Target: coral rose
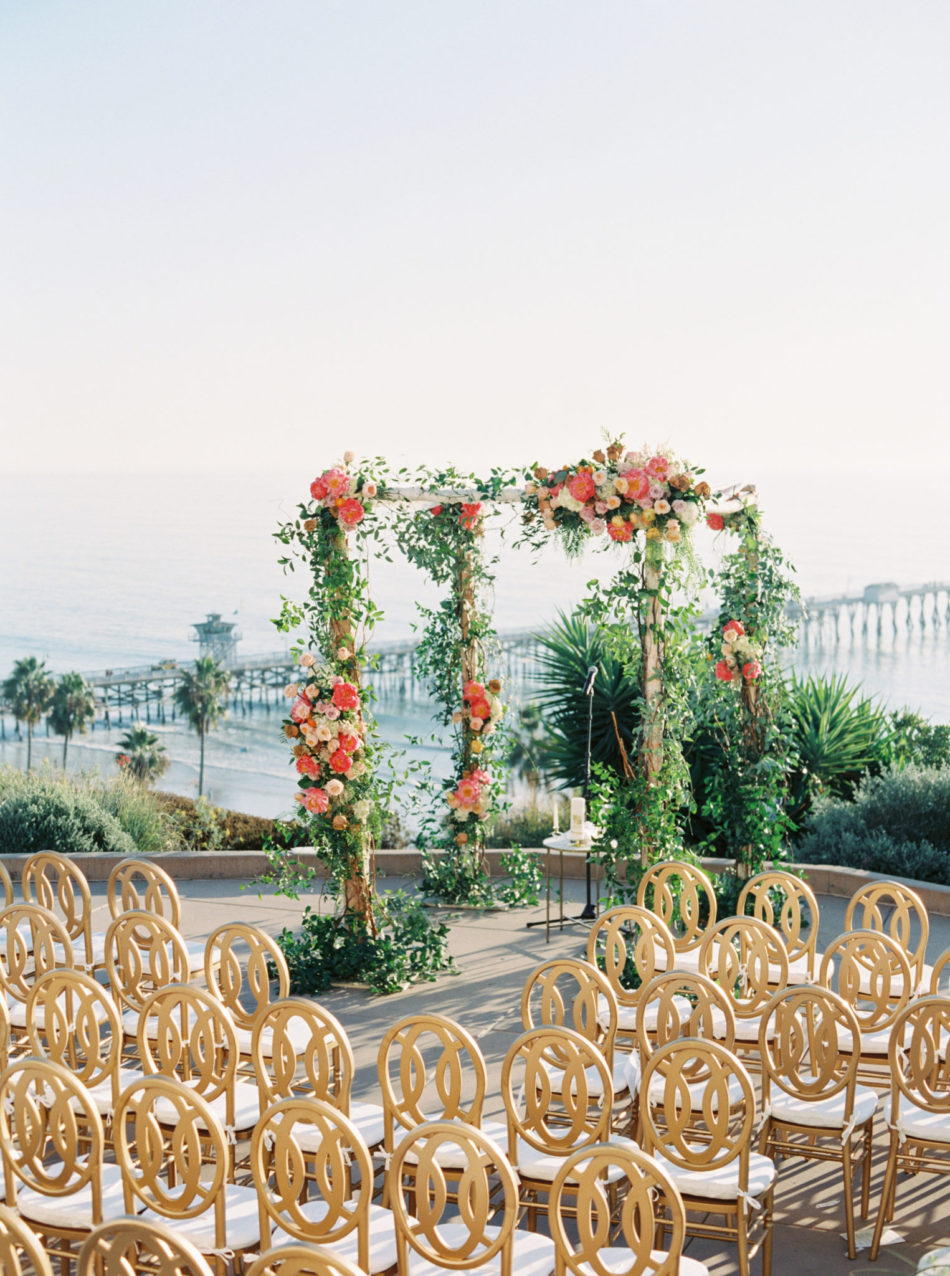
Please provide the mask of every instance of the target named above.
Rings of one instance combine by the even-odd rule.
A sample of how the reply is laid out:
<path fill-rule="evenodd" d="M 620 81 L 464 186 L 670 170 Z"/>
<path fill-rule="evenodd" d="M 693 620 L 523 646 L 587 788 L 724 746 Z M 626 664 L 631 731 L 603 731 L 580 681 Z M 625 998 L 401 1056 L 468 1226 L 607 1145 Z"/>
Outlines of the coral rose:
<path fill-rule="evenodd" d="M 725 682 L 731 682 L 733 678 L 733 671 L 725 661 L 721 659 L 716 665 L 714 671 L 716 678 Z"/>
<path fill-rule="evenodd" d="M 354 497 L 343 501 L 337 512 L 337 518 L 345 527 L 354 527 L 364 518 L 364 509 L 361 503 Z"/>
<path fill-rule="evenodd" d="M 343 471 L 339 469 L 332 469 L 325 472 L 322 478 L 327 490 L 327 495 L 334 497 L 344 496 L 348 493 L 350 484 L 349 476 Z"/>
<path fill-rule="evenodd" d="M 300 774 L 309 776 L 312 778 L 318 778 L 320 773 L 320 768 L 316 758 L 309 754 L 302 756 L 298 756 L 296 762 L 296 769 Z"/>
<path fill-rule="evenodd" d="M 761 675 L 762 670 L 758 661 L 754 659 L 744 664 L 742 671 L 745 681 L 750 682 L 757 680 Z"/>
<path fill-rule="evenodd" d="M 443 506 L 440 504 L 429 509 L 429 512 L 432 517 L 437 517 L 441 514 L 443 510 Z"/>
<path fill-rule="evenodd" d="M 717 513 L 709 512 L 706 517 L 707 524 L 713 531 L 721 531 L 724 527 L 724 521 L 722 515 Z"/>
<path fill-rule="evenodd" d="M 328 494 L 328 487 L 326 481 L 326 475 L 322 475 L 317 478 L 311 483 L 310 488 L 311 497 L 315 500 L 321 501 L 325 499 Z"/>
<path fill-rule="evenodd" d="M 585 502 L 591 499 L 595 493 L 595 484 L 592 476 L 587 473 L 579 473 L 570 477 L 567 481 L 567 487 L 570 494 L 576 501 Z"/>
<path fill-rule="evenodd" d="M 650 492 L 650 479 L 642 470 L 631 470 L 623 476 L 626 480 L 627 484 L 626 496 L 630 499 L 640 502 L 649 498 Z"/>
<path fill-rule="evenodd" d="M 358 737 L 354 735 L 341 733 L 338 737 L 337 741 L 338 747 L 348 753 L 352 753 L 356 751 L 359 746 L 359 742 Z"/>
<path fill-rule="evenodd" d="M 731 620 L 723 627 L 723 637 L 727 642 L 731 642 L 745 634 L 744 628 L 740 622 L 735 620 Z"/>
<path fill-rule="evenodd" d="M 297 800 L 310 812 L 316 814 L 322 814 L 327 811 L 329 804 L 327 793 L 320 787 L 311 787 L 295 795 Z"/>
<path fill-rule="evenodd" d="M 491 717 L 491 709 L 487 700 L 482 698 L 477 698 L 472 701 L 470 709 L 473 716 L 485 719 Z"/>
<path fill-rule="evenodd" d="M 329 757 L 329 764 L 332 770 L 340 774 L 344 774 L 349 771 L 351 764 L 351 758 L 349 754 L 342 749 L 338 749 Z"/>
<path fill-rule="evenodd" d="M 618 525 L 612 522 L 607 526 L 607 532 L 609 537 L 616 542 L 622 543 L 631 541 L 633 537 L 633 529 L 630 524 L 625 522 Z"/>
<path fill-rule="evenodd" d="M 459 522 L 461 526 L 467 530 L 474 531 L 478 524 L 482 508 L 481 503 L 462 503 L 459 516 Z"/>
<path fill-rule="evenodd" d="M 333 703 L 339 710 L 353 710 L 359 707 L 359 697 L 356 687 L 345 681 L 334 686 L 332 694 Z"/>

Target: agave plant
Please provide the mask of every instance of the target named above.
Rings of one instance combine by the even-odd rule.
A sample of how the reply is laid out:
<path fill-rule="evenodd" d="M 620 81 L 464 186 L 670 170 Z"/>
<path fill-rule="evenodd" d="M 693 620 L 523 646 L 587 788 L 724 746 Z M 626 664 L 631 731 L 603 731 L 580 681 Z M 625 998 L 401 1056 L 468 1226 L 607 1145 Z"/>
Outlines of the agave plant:
<path fill-rule="evenodd" d="M 617 734 L 628 754 L 632 748 L 639 721 L 640 692 L 637 679 L 608 647 L 603 634 L 578 614 L 563 615 L 538 637 L 537 676 L 539 690 L 534 699 L 539 708 L 544 730 L 538 749 L 542 771 L 565 790 L 584 785 L 589 713 L 592 708 L 591 759 L 623 774 L 623 757 Z M 590 667 L 597 667 L 591 702 L 583 690 Z"/>
<path fill-rule="evenodd" d="M 848 685 L 845 676 L 812 675 L 804 679 L 792 678 L 790 688 L 790 710 L 799 762 L 791 778 L 792 815 L 797 824 L 820 793 L 850 798 L 856 784 L 866 772 L 878 770 L 889 754 L 893 728 L 885 710 L 873 701 L 860 695 L 860 687 Z"/>

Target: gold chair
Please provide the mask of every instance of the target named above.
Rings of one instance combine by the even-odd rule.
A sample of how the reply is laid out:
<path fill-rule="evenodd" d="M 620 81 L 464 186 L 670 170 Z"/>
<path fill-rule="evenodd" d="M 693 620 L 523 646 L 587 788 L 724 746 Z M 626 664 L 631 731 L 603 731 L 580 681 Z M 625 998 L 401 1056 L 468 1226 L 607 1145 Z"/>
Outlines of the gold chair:
<path fill-rule="evenodd" d="M 279 1249 L 285 1242 L 326 1245 L 370 1275 L 390 1270 L 397 1260 L 393 1215 L 385 1207 L 373 1204 L 373 1170 L 369 1152 L 354 1126 L 332 1105 L 317 1099 L 293 1098 L 278 1101 L 261 1116 L 251 1139 L 250 1167 L 259 1204 L 259 1233 L 266 1238 L 274 1230 L 272 1244 Z"/>
<path fill-rule="evenodd" d="M 4 863 L 0 860 L 0 888 L 3 894 L 3 902 L 2 907 L 8 907 L 14 903 L 14 890 L 12 880 L 9 872 Z"/>
<path fill-rule="evenodd" d="M 766 870 L 750 878 L 744 885 L 738 897 L 736 912 L 739 916 L 750 914 L 779 932 L 785 944 L 788 965 L 787 982 L 791 984 L 812 983 L 815 977 L 819 912 L 817 898 L 808 883 L 793 874 L 779 870 Z M 780 971 L 776 968 L 771 974 L 773 986 L 779 988 Z"/>
<path fill-rule="evenodd" d="M 119 1015 L 107 990 L 89 975 L 81 971 L 66 968 L 47 972 L 31 988 L 27 1002 L 27 1029 L 30 1053 L 64 1066 L 84 1085 L 92 1098 L 108 1132 L 119 1092 L 140 1075 L 138 1071 L 121 1067 L 124 1038 Z"/>
<path fill-rule="evenodd" d="M 636 904 L 651 911 L 661 918 L 672 934 L 676 950 L 676 967 L 682 969 L 698 969 L 699 949 L 705 930 L 715 924 L 717 915 L 716 896 L 710 879 L 700 868 L 683 861 L 665 861 L 649 867 L 639 882 Z"/>
<path fill-rule="evenodd" d="M 261 1238 L 256 1190 L 228 1182 L 229 1147 L 223 1126 L 203 1098 L 174 1078 L 148 1074 L 121 1093 L 114 1118 L 115 1154 L 124 1189 L 123 1214 L 139 1214 L 143 1220 L 168 1224 L 176 1236 L 191 1243 L 211 1264 L 218 1276 L 224 1276 L 231 1259 L 259 1250 Z"/>
<path fill-rule="evenodd" d="M 612 1128 L 621 1133 L 630 1133 L 633 1122 L 633 1095 L 638 1077 L 636 1069 L 631 1079 L 629 1055 L 615 1051 L 618 1023 L 618 1006 L 609 980 L 595 965 L 573 958 L 557 958 L 544 963 L 529 974 L 522 991 L 521 1006 L 522 1027 L 528 1029 L 543 1026 L 569 1026 L 595 1044 L 603 1055 L 611 1072 L 614 1106 L 611 1116 Z M 588 1078 L 588 1085 L 595 1094 L 599 1075 L 594 1068 Z"/>
<path fill-rule="evenodd" d="M 139 858 L 129 857 L 116 864 L 109 875 L 106 894 L 110 915 L 113 920 L 128 911 L 142 911 L 165 918 L 177 931 L 181 931 L 182 917 L 181 899 L 176 885 L 170 874 L 152 858 Z M 185 945 L 192 974 L 204 970 L 205 942 L 186 940 Z"/>
<path fill-rule="evenodd" d="M 893 1218 L 896 1206 L 897 1177 L 900 1172 L 950 1174 L 950 1091 L 946 1083 L 946 1063 L 950 1049 L 950 998 L 926 996 L 905 1006 L 896 1021 L 889 1051 L 891 1086 L 888 1124 L 890 1136 L 884 1183 L 870 1253 L 871 1260 L 877 1259 L 884 1223 Z"/>
<path fill-rule="evenodd" d="M 929 994 L 936 996 L 950 996 L 950 948 L 939 955 L 933 965 L 929 989 Z"/>
<path fill-rule="evenodd" d="M 761 1017 L 773 994 L 775 984 L 784 989 L 788 982 L 788 960 L 784 943 L 775 929 L 754 917 L 739 916 L 721 920 L 708 930 L 701 941 L 699 962 L 701 973 L 719 984 L 733 999 L 732 1006 L 735 1016 L 735 1051 L 751 1055 L 758 1063 Z"/>
<path fill-rule="evenodd" d="M 796 987 L 775 995 L 762 1018 L 761 1034 L 763 1123 L 758 1150 L 769 1157 L 800 1156 L 807 1159 L 842 1163 L 846 1226 L 849 1258 L 856 1257 L 853 1199 L 854 1145 L 857 1141 L 857 1161 L 862 1171 L 861 1218 L 868 1216 L 873 1123 L 879 1095 L 872 1089 L 857 1085 L 858 1055 L 841 1053 L 839 1041 L 859 1039 L 860 1029 L 854 1012 L 839 996 L 821 987 Z"/>
<path fill-rule="evenodd" d="M 644 1067 L 642 1094 L 643 1151 L 654 1156 L 680 1193 L 687 1216 L 686 1234 L 737 1243 L 740 1276 L 749 1276 L 751 1256 L 761 1247 L 763 1276 L 770 1276 L 775 1165 L 770 1159 L 752 1150 L 756 1114 L 755 1097 L 749 1073 L 736 1056 L 717 1043 L 688 1038 L 670 1042 L 656 1050 Z M 705 1086 L 700 1114 L 693 1107 L 689 1085 L 701 1074 Z M 733 1099 L 735 1077 L 743 1095 L 737 1104 Z M 660 1245 L 667 1227 L 660 1218 L 658 1226 Z M 708 1221 L 709 1214 L 724 1216 L 721 1224 Z M 754 1248 L 751 1243 L 753 1230 L 762 1230 Z M 659 1092 L 654 1084 L 655 1077 L 663 1080 Z"/>
<path fill-rule="evenodd" d="M 484 1272 L 490 1276 L 549 1276 L 556 1257 L 551 1239 L 515 1229 L 519 1208 L 518 1179 L 497 1143 L 473 1126 L 461 1130 L 456 1122 L 437 1121 L 423 1124 L 405 1137 L 395 1151 L 391 1168 L 391 1192 L 396 1229 L 399 1276 L 443 1270 Z M 448 1209 L 455 1198 L 446 1179 L 446 1160 L 456 1163 L 463 1187 L 464 1208 Z"/>
<path fill-rule="evenodd" d="M 504 1058 L 501 1075 L 501 1092 L 506 1111 L 509 1159 L 521 1182 L 521 1202 L 526 1208 L 529 1228 L 534 1229 L 538 1212 L 546 1210 L 551 1184 L 564 1159 L 579 1148 L 609 1141 L 629 1146 L 631 1139 L 611 1134 L 610 1119 L 613 1102 L 611 1070 L 598 1047 L 579 1033 L 566 1027 L 544 1027 L 526 1030 L 511 1044 Z"/>
<path fill-rule="evenodd" d="M 144 1074 L 176 1078 L 192 1093 L 200 1096 L 224 1129 L 231 1154 L 237 1142 L 248 1139 L 260 1113 L 260 1099 L 257 1087 L 253 1082 L 238 1077 L 239 1057 L 233 1023 L 222 1004 L 207 991 L 186 984 L 173 984 L 152 994 L 142 1008 L 138 1024 L 137 1049 Z M 157 1103 L 155 1110 L 158 1119 L 162 1119 L 163 1108 Z M 229 1156 L 229 1178 L 233 1170 L 233 1154 Z M 169 1122 L 176 1120 L 176 1113 L 169 1111 Z"/>
<path fill-rule="evenodd" d="M 0 1073 L 5 1069 L 10 1059 L 11 1032 L 9 1007 L 5 998 L 0 995 Z"/>
<path fill-rule="evenodd" d="M 0 1271 L 5 1276 L 53 1276 L 50 1261 L 39 1238 L 27 1224 L 19 1218 L 16 1212 L 5 1206 L 0 1205 Z"/>
<path fill-rule="evenodd" d="M 353 1051 L 345 1030 L 332 1014 L 316 1003 L 305 999 L 288 997 L 265 1006 L 255 1023 L 251 1041 L 251 1063 L 262 1111 L 278 1100 L 297 1095 L 321 1099 L 338 1108 L 356 1127 L 371 1152 L 382 1145 L 385 1131 L 383 1110 L 380 1105 L 353 1099 L 351 1093 L 355 1070 Z"/>
<path fill-rule="evenodd" d="M 205 945 L 204 971 L 207 987 L 226 1009 L 235 1026 L 237 1047 L 244 1061 L 249 1061 L 254 1024 L 272 1001 L 271 984 L 276 982 L 276 999 L 289 997 L 290 975 L 285 956 L 276 941 L 259 927 L 242 923 L 226 923 L 211 933 Z"/>
<path fill-rule="evenodd" d="M 111 990 L 121 1017 L 127 1052 L 134 1050 L 142 1008 L 152 993 L 171 984 L 188 983 L 190 972 L 188 955 L 182 936 L 166 919 L 141 910 L 133 910 L 121 914 L 111 923 L 106 934 L 105 964 Z"/>
<path fill-rule="evenodd" d="M 0 912 L 0 999 L 5 999 L 8 1005 L 11 1042 L 14 1053 L 27 1040 L 27 1000 L 33 984 L 48 971 L 73 966 L 73 948 L 65 927 L 51 912 L 35 904 L 14 904 Z"/>
<path fill-rule="evenodd" d="M 136 1276 L 140 1272 L 153 1273 L 157 1276 L 212 1276 L 212 1270 L 196 1247 L 163 1224 L 133 1216 L 125 1216 L 106 1222 L 92 1231 L 83 1245 L 78 1258 L 76 1276 Z"/>
<path fill-rule="evenodd" d="M 42 1239 L 47 1254 L 58 1259 L 64 1272 L 75 1255 L 76 1248 L 104 1218 L 124 1212 L 120 1167 L 104 1162 L 104 1131 L 97 1107 L 85 1087 L 64 1066 L 44 1060 L 24 1059 L 11 1063 L 0 1078 L 0 1153 L 3 1163 L 7 1203 Z"/>
<path fill-rule="evenodd" d="M 844 932 L 826 948 L 819 966 L 818 981 L 821 986 L 836 992 L 854 1012 L 859 1025 L 860 1037 L 858 1042 L 843 1032 L 839 1040 L 839 1047 L 842 1053 L 858 1053 L 859 1078 L 872 1085 L 885 1086 L 889 1084 L 888 1056 L 892 1031 L 901 1011 L 909 1000 L 914 977 L 907 956 L 898 942 L 882 931 L 860 930 Z"/>
<path fill-rule="evenodd" d="M 671 1179 L 650 1156 L 635 1148 L 599 1145 L 568 1156 L 552 1184 L 549 1224 L 555 1247 L 554 1276 L 634 1276 L 709 1276 L 704 1264 L 682 1255 L 686 1218 L 682 1199 Z M 574 1216 L 577 1240 L 570 1235 L 561 1211 L 566 1186 L 576 1199 L 570 1214 Z M 653 1248 L 656 1225 L 659 1215 L 666 1216 L 665 1229 L 670 1232 L 669 1249 L 664 1253 Z M 616 1236 L 609 1183 L 618 1183 L 621 1200 L 620 1233 Z"/>
<path fill-rule="evenodd" d="M 929 937 L 929 915 L 921 897 L 909 887 L 894 881 L 870 883 L 856 891 L 849 901 L 845 916 L 845 930 L 872 930 L 887 933 L 906 954 L 910 963 L 913 983 L 909 990 L 911 994 L 929 989 L 933 969 L 924 961 Z"/>
<path fill-rule="evenodd" d="M 30 856 L 24 864 L 22 875 L 22 889 L 24 901 L 37 904 L 58 916 L 69 935 L 73 948 L 75 965 L 91 973 L 103 967 L 105 934 L 92 931 L 92 897 L 86 877 L 77 863 L 68 856 L 52 851 L 40 851 Z"/>
<path fill-rule="evenodd" d="M 617 1037 L 628 1049 L 634 1044 L 643 988 L 660 971 L 673 969 L 676 964 L 676 950 L 672 934 L 664 921 L 657 915 L 638 905 L 620 905 L 605 912 L 590 930 L 585 957 L 589 963 L 603 970 L 613 990 L 618 1006 Z"/>
<path fill-rule="evenodd" d="M 293 1244 L 270 1250 L 260 1255 L 246 1267 L 244 1276 L 364 1276 L 362 1270 L 354 1263 L 341 1257 L 328 1248 L 307 1244 Z"/>
<path fill-rule="evenodd" d="M 397 1140 L 420 1125 L 437 1120 L 481 1129 L 493 1140 L 503 1142 L 507 1137 L 507 1124 L 483 1119 L 483 1110 L 488 1081 L 487 1067 L 481 1051 L 473 1037 L 459 1024 L 447 1017 L 431 1013 L 408 1016 L 390 1027 L 382 1039 L 377 1058 L 377 1071 L 383 1102 L 384 1136 L 382 1146 L 387 1158 L 394 1152 Z M 444 1147 L 443 1156 L 450 1155 L 450 1148 Z"/>

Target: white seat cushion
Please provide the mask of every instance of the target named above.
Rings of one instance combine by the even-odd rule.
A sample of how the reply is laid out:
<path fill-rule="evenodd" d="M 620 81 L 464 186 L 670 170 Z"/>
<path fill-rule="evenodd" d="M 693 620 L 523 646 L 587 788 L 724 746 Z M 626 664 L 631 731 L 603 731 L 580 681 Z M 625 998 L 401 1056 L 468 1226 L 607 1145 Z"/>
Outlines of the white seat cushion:
<path fill-rule="evenodd" d="M 606 1270 L 615 1272 L 622 1276 L 630 1270 L 631 1252 L 628 1248 L 616 1248 L 612 1247 L 598 1250 L 598 1261 Z M 682 1254 L 677 1269 L 677 1276 L 709 1276 L 709 1270 L 702 1262 Z M 662 1262 L 668 1258 L 668 1254 L 661 1251 L 651 1251 L 651 1264 L 640 1269 L 643 1276 L 652 1276 Z M 593 1275 L 593 1269 L 587 1264 L 580 1263 L 579 1267 L 582 1272 L 589 1272 Z"/>
<path fill-rule="evenodd" d="M 774 1088 L 771 1097 L 771 1114 L 774 1120 L 823 1129 L 842 1130 L 845 1124 L 845 1091 L 822 1099 L 812 1100 L 793 1096 Z M 863 1125 L 875 1112 L 879 1097 L 875 1091 L 863 1086 L 855 1086 L 852 1120 L 855 1126 Z"/>
<path fill-rule="evenodd" d="M 685 951 L 678 950 L 675 955 L 675 959 L 671 969 L 695 972 L 699 970 L 699 944 L 693 948 Z M 658 947 L 655 954 L 655 964 L 658 972 L 667 969 L 665 955 L 662 949 Z"/>
<path fill-rule="evenodd" d="M 381 1206 L 372 1204 L 369 1209 L 369 1273 L 380 1273 L 395 1265 L 397 1260 L 394 1221 L 391 1211 Z M 326 1244 L 336 1253 L 355 1264 L 359 1264 L 357 1228 L 343 1237 L 329 1242 L 322 1241 L 317 1231 L 305 1239 L 310 1243 Z M 326 1216 L 327 1208 L 324 1200 L 312 1199 L 302 1205 L 301 1212 L 317 1224 Z M 275 1248 L 298 1242 L 299 1238 L 278 1227 L 274 1231 L 271 1243 Z"/>
<path fill-rule="evenodd" d="M 622 1097 L 628 1090 L 628 1056 L 622 1052 L 616 1051 L 614 1057 L 612 1076 L 612 1081 L 615 1097 Z M 597 1097 L 602 1096 L 603 1090 L 602 1078 L 599 1071 L 595 1066 L 585 1069 L 585 1079 L 589 1095 Z M 544 1064 L 545 1069 L 553 1084 L 557 1084 L 556 1080 L 559 1070 L 554 1064 Z"/>
<path fill-rule="evenodd" d="M 690 1097 L 691 1111 L 701 1111 L 708 1084 L 704 1081 L 698 1081 L 689 1084 L 686 1089 Z M 659 1105 L 664 1101 L 665 1081 L 661 1075 L 654 1074 L 650 1086 L 649 1100 L 651 1107 Z M 743 1099 L 743 1090 L 738 1075 L 733 1074 L 729 1076 L 728 1087 L 729 1102 L 731 1106 L 740 1104 Z"/>
<path fill-rule="evenodd" d="M 638 1017 L 641 1007 L 637 1005 L 619 1005 L 618 1028 L 628 1032 L 635 1031 L 638 1021 Z M 644 1022 L 645 1029 L 649 1032 L 655 1031 L 657 1024 L 659 1009 L 658 1003 L 651 1000 L 649 1004 L 643 1008 Z M 673 1001 L 677 1012 L 684 1022 L 690 1015 L 692 1007 L 688 999 L 681 997 L 674 997 Z M 602 1022 L 606 1023 L 605 1017 Z"/>
<path fill-rule="evenodd" d="M 252 1129 L 256 1125 L 260 1115 L 260 1100 L 258 1088 L 253 1083 L 245 1081 L 237 1081 L 234 1087 L 234 1112 L 233 1131 L 237 1135 Z M 172 1125 L 176 1119 L 176 1108 L 170 1100 L 160 1098 L 155 1102 L 154 1111 L 159 1121 Z M 209 1106 L 224 1128 L 228 1131 L 227 1095 L 223 1093 L 209 1101 Z M 187 1081 L 184 1083 L 188 1088 L 197 1089 L 195 1081 Z"/>
<path fill-rule="evenodd" d="M 310 1048 L 312 1035 L 303 1020 L 291 1020 L 290 1027 L 287 1037 L 295 1054 L 299 1056 Z M 250 1057 L 253 1031 L 235 1024 L 235 1029 L 239 1051 L 244 1056 Z M 261 1034 L 261 1053 L 266 1059 L 273 1056 L 273 1030 L 265 1029 Z"/>
<path fill-rule="evenodd" d="M 654 1152 L 654 1159 L 667 1173 L 684 1196 L 706 1200 L 734 1201 L 738 1199 L 739 1185 L 738 1181 L 739 1163 L 737 1159 L 720 1168 L 713 1170 L 684 1170 L 674 1165 L 658 1152 Z M 748 1191 L 751 1196 L 758 1197 L 769 1189 L 775 1178 L 776 1170 L 773 1160 L 751 1151 L 749 1168 Z"/>
<path fill-rule="evenodd" d="M 94 1101 L 98 1112 L 104 1117 L 111 1117 L 113 1110 L 113 1091 L 111 1078 L 107 1077 L 88 1090 Z M 144 1074 L 139 1070 L 120 1067 L 118 1078 L 118 1093 L 120 1094 L 129 1086 L 136 1082 L 141 1080 Z"/>
<path fill-rule="evenodd" d="M 27 1222 L 42 1226 L 83 1229 L 95 1226 L 92 1210 L 92 1190 L 89 1184 L 78 1191 L 66 1196 L 49 1196 L 25 1187 L 18 1189 L 16 1197 L 16 1209 Z M 121 1171 L 116 1164 L 104 1164 L 101 1171 L 102 1199 L 102 1221 L 126 1214 Z"/>
<path fill-rule="evenodd" d="M 226 1183 L 225 1188 L 225 1219 L 226 1237 L 222 1247 L 215 1238 L 214 1212 L 210 1209 L 193 1218 L 168 1217 L 147 1208 L 141 1215 L 143 1219 L 171 1227 L 177 1236 L 185 1238 L 206 1255 L 220 1248 L 239 1251 L 260 1248 L 260 1228 L 257 1193 L 255 1188 Z"/>
<path fill-rule="evenodd" d="M 358 1100 L 351 1100 L 350 1105 L 349 1119 L 359 1132 L 368 1148 L 373 1149 L 382 1143 L 385 1129 L 384 1112 L 381 1106 Z"/>
<path fill-rule="evenodd" d="M 900 1097 L 898 1115 L 898 1129 L 909 1138 L 918 1138 L 926 1142 L 945 1143 L 950 1144 L 950 1112 L 939 1112 L 925 1109 L 917 1106 L 903 1093 Z"/>
<path fill-rule="evenodd" d="M 512 1270 L 519 1276 L 549 1276 L 554 1266 L 555 1252 L 553 1243 L 548 1237 L 516 1228 L 512 1240 Z M 461 1249 L 470 1234 L 469 1228 L 461 1223 L 446 1222 L 438 1224 L 439 1235 L 448 1247 Z M 409 1247 L 409 1273 L 413 1276 L 445 1276 L 446 1268 L 435 1265 Z M 497 1255 L 493 1261 L 475 1266 L 474 1255 L 472 1269 L 485 1276 L 501 1276 L 501 1255 Z M 487 1241 L 499 1235 L 500 1228 L 486 1227 L 483 1232 Z M 629 1269 L 629 1250 L 627 1265 Z"/>
<path fill-rule="evenodd" d="M 27 1021 L 26 1003 L 8 998 L 8 1005 L 11 1025 L 20 1028 L 26 1028 Z M 42 1005 L 37 1005 L 34 1010 L 31 1023 L 38 1028 L 43 1029 L 45 1018 L 45 1013 Z M 108 1012 L 100 1001 L 92 1001 L 93 1012 L 98 1022 L 105 1022 Z"/>
<path fill-rule="evenodd" d="M 518 1173 L 523 1177 L 551 1183 L 563 1165 L 566 1157 L 572 1149 L 567 1149 L 563 1155 L 541 1153 L 520 1137 L 516 1141 L 515 1156 L 510 1158 Z M 616 1145 L 638 1149 L 633 1140 L 617 1135 L 611 1135 L 610 1142 L 612 1146 Z M 612 1182 L 622 1176 L 622 1170 L 617 1166 L 608 1175 L 607 1182 Z"/>

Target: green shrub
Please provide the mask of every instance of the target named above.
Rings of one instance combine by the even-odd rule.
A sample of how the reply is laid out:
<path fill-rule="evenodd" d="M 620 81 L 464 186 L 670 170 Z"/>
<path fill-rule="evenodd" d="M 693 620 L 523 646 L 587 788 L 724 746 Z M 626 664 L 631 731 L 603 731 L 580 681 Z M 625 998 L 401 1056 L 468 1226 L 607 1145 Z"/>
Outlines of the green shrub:
<path fill-rule="evenodd" d="M 908 766 L 865 778 L 856 789 L 853 802 L 825 798 L 818 803 L 796 845 L 795 856 L 800 862 L 833 864 L 950 885 L 950 768 Z"/>
<path fill-rule="evenodd" d="M 304 912 L 300 931 L 296 934 L 285 929 L 278 939 L 290 968 L 292 993 L 306 995 L 326 991 L 333 981 L 361 981 L 380 994 L 395 992 L 414 982 L 434 979 L 439 972 L 454 969 L 454 962 L 447 949 L 448 927 L 445 923 L 433 924 L 425 909 L 414 899 L 402 892 L 379 897 L 376 911 L 380 922 L 377 935 L 373 937 L 354 914 L 320 914 L 307 907 Z"/>
<path fill-rule="evenodd" d="M 87 790 L 109 814 L 113 815 L 123 829 L 134 841 L 138 854 L 164 853 L 180 849 L 182 844 L 179 830 L 175 821 L 155 800 L 154 795 L 144 786 L 125 774 L 105 783 L 93 781 Z"/>
<path fill-rule="evenodd" d="M 542 846 L 543 840 L 552 835 L 552 811 L 549 806 L 546 810 L 536 804 L 512 809 L 501 814 L 492 821 L 486 836 L 486 846 L 490 848 L 507 848 L 515 846 L 536 848 Z M 562 801 L 562 808 L 566 810 L 566 802 Z"/>
<path fill-rule="evenodd" d="M 274 835 L 275 824 L 273 820 L 213 806 L 203 796 L 195 800 L 179 795 L 161 791 L 152 794 L 161 808 L 173 816 L 184 849 L 203 851 L 222 849 L 265 849 Z"/>
<path fill-rule="evenodd" d="M 0 803 L 0 854 L 29 853 L 47 849 L 70 855 L 100 852 L 108 852 L 129 856 L 137 854 L 137 847 L 131 836 L 123 830 L 118 820 L 89 794 L 79 789 L 70 790 L 64 785 L 44 782 L 40 777 L 36 783 L 9 794 Z"/>

